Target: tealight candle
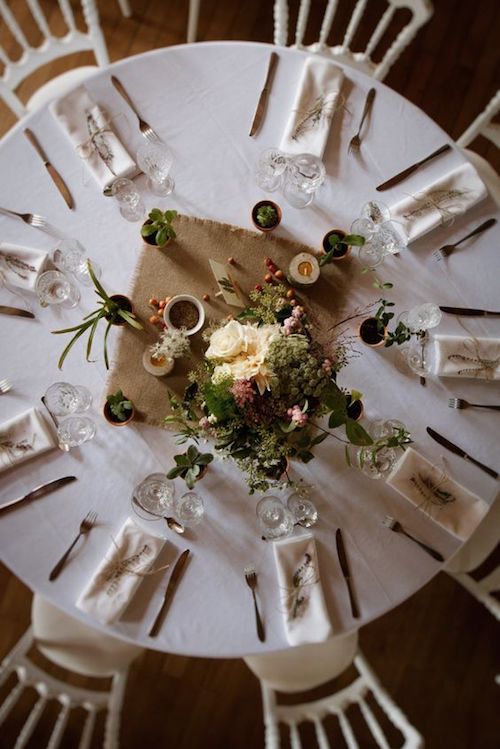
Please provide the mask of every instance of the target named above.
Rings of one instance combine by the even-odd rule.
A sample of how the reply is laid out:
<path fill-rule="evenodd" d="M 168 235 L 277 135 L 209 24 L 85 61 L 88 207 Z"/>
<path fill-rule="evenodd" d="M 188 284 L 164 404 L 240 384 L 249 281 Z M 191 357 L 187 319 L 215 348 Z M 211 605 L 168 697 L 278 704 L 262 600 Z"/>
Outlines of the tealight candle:
<path fill-rule="evenodd" d="M 320 269 L 318 261 L 315 256 L 305 252 L 302 252 L 295 256 L 290 263 L 288 273 L 288 279 L 293 285 L 302 286 L 309 286 L 313 284 L 318 280 L 320 273 Z"/>

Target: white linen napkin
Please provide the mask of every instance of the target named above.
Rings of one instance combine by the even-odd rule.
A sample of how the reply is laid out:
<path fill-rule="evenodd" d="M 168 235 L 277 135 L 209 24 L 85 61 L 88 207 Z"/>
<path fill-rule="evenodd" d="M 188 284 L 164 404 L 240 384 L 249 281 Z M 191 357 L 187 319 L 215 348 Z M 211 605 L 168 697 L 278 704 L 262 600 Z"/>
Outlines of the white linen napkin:
<path fill-rule="evenodd" d="M 129 177 L 137 173 L 136 164 L 114 132 L 112 123 L 104 110 L 93 102 L 84 86 L 80 86 L 67 96 L 56 101 L 51 107 L 54 114 L 71 140 L 79 154 L 92 172 L 94 177 L 102 189 L 108 186 L 118 177 Z"/>
<path fill-rule="evenodd" d="M 444 176 L 436 180 L 424 188 L 404 198 L 399 202 L 389 207 L 392 220 L 401 222 L 410 242 L 415 240 L 440 225 L 452 220 L 456 216 L 461 214 L 485 198 L 488 193 L 486 187 L 480 178 L 475 168 L 469 163 L 464 163 Z"/>
<path fill-rule="evenodd" d="M 290 645 L 296 646 L 307 643 L 321 642 L 331 637 L 331 627 L 321 586 L 315 541 L 311 534 L 304 534 L 298 537 L 288 538 L 274 542 L 273 547 L 280 592 L 280 599 L 287 639 Z"/>
<path fill-rule="evenodd" d="M 111 624 L 121 616 L 144 577 L 149 572 L 165 543 L 165 539 L 151 535 L 142 530 L 132 519 L 128 518 L 111 544 L 104 559 L 100 562 L 94 574 L 77 601 L 76 606 L 103 624 Z"/>
<path fill-rule="evenodd" d="M 330 62 L 316 55 L 307 59 L 303 68 L 294 103 L 280 145 L 280 150 L 293 154 L 311 153 L 322 159 L 329 132 L 332 118 L 336 108 L 344 76 L 342 69 Z"/>
<path fill-rule="evenodd" d="M 500 338 L 477 338 L 461 336 L 435 335 L 435 374 L 442 377 L 451 377 L 496 380 L 500 380 Z"/>
<path fill-rule="evenodd" d="M 0 275 L 8 285 L 30 290 L 34 290 L 37 281 L 39 276 L 46 268 L 48 260 L 48 254 L 44 251 L 32 248 L 25 247 L 7 242 L 0 242 Z"/>
<path fill-rule="evenodd" d="M 32 408 L 0 424 L 0 473 L 18 464 L 56 447 L 57 443 L 44 419 L 37 409 Z"/>
<path fill-rule="evenodd" d="M 387 479 L 387 483 L 419 509 L 425 512 L 435 522 L 460 539 L 467 540 L 488 510 L 490 506 L 482 499 L 445 474 L 442 468 L 433 464 L 410 446 L 404 452 Z"/>

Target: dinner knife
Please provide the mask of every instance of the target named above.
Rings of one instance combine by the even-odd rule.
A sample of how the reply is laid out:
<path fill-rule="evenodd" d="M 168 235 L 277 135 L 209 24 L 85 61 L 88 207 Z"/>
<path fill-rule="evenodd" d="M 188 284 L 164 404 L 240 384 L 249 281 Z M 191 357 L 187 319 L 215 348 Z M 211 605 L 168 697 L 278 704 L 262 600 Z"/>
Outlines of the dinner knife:
<path fill-rule="evenodd" d="M 22 496 L 8 502 L 0 506 L 0 511 L 4 510 L 22 501 L 37 499 L 49 493 L 54 491 L 63 486 L 77 480 L 77 476 L 65 476 L 41 485 L 32 490 L 28 493 Z"/>
<path fill-rule="evenodd" d="M 0 305 L 0 313 L 15 316 L 17 316 L 34 319 L 35 315 L 29 311 L 17 308 L 3 305 Z"/>
<path fill-rule="evenodd" d="M 46 169 L 66 203 L 70 209 L 74 209 L 74 202 L 70 192 L 65 182 L 57 170 L 50 162 L 46 154 L 32 130 L 27 128 L 23 130 L 25 135 L 37 152 L 42 160 Z"/>
<path fill-rule="evenodd" d="M 390 178 L 390 179 L 376 187 L 376 191 L 383 191 L 392 187 L 405 179 L 420 168 L 421 166 L 445 152 L 451 149 L 451 145 L 446 144 L 435 151 L 423 159 L 415 163 L 401 172 Z"/>
<path fill-rule="evenodd" d="M 437 442 L 449 450 L 475 465 L 494 478 L 497 479 L 499 474 L 495 471 L 472 457 L 465 451 L 431 428 L 427 426 L 426 430 L 429 435 Z"/>
<path fill-rule="evenodd" d="M 350 573 L 344 546 L 342 534 L 339 527 L 336 532 L 336 547 L 340 565 L 346 584 L 349 596 L 352 615 L 355 618 L 359 618 L 359 610 L 355 600 L 350 577 Z"/>
<path fill-rule="evenodd" d="M 187 561 L 190 551 L 191 550 L 187 549 L 181 553 L 175 564 L 169 580 L 162 604 L 158 613 L 149 632 L 149 637 L 154 637 L 157 635 L 172 599 L 181 575 L 183 569 Z"/>
<path fill-rule="evenodd" d="M 458 315 L 471 316 L 500 316 L 500 311 L 492 311 L 480 309 L 468 308 L 456 307 L 440 306 L 439 309 L 443 312 L 450 314 Z"/>
<path fill-rule="evenodd" d="M 257 131 L 262 121 L 264 115 L 266 104 L 270 89 L 270 82 L 279 57 L 277 53 L 273 51 L 270 56 L 266 77 L 263 88 L 261 92 L 250 131 L 248 136 L 253 136 Z"/>

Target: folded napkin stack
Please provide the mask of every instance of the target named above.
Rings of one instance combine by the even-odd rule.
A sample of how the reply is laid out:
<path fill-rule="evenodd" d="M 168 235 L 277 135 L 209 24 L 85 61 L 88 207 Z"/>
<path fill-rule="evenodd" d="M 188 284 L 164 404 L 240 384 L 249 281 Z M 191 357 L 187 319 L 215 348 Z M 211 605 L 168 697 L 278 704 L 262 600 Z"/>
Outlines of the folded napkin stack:
<path fill-rule="evenodd" d="M 293 107 L 280 145 L 280 150 L 292 154 L 308 153 L 322 158 L 329 132 L 332 119 L 336 108 L 339 104 L 339 98 L 344 76 L 342 69 L 318 56 L 312 56 L 306 60 L 302 73 Z"/>
<path fill-rule="evenodd" d="M 110 624 L 119 619 L 144 577 L 151 572 L 152 566 L 164 546 L 165 540 L 151 535 L 142 530 L 132 519 L 128 518 L 114 540 L 90 581 L 77 601 L 76 606 L 103 624 Z"/>
<path fill-rule="evenodd" d="M 434 339 L 435 343 L 435 374 L 444 377 L 451 377 L 496 380 L 500 380 L 500 338 L 477 338 L 460 336 L 436 335 Z"/>
<path fill-rule="evenodd" d="M 468 539 L 490 507 L 485 501 L 446 475 L 442 469 L 434 465 L 410 446 L 405 451 L 387 479 L 387 483 L 418 508 L 427 513 L 433 520 L 455 536 L 463 540 Z"/>
<path fill-rule="evenodd" d="M 442 224 L 451 221 L 455 217 L 462 214 L 485 198 L 488 194 L 487 189 L 473 166 L 469 163 L 465 163 L 456 168 L 448 174 L 390 207 L 391 220 L 402 223 L 410 243 Z"/>
<path fill-rule="evenodd" d="M 33 408 L 13 418 L 0 424 L 0 473 L 15 465 L 21 463 L 56 447 L 57 443 L 44 419 L 37 409 Z"/>
<path fill-rule="evenodd" d="M 113 130 L 112 123 L 104 110 L 93 102 L 84 86 L 81 86 L 67 96 L 56 101 L 52 106 L 53 112 L 74 145 L 80 157 L 85 161 L 99 185 L 103 189 L 108 186 L 118 177 L 130 177 L 137 173 L 136 164 L 124 147 Z"/>
<path fill-rule="evenodd" d="M 29 248 L 6 242 L 0 242 L 0 279 L 2 276 L 6 284 L 28 290 L 34 290 L 39 276 L 46 268 L 48 260 L 48 254 L 40 250 Z"/>
<path fill-rule="evenodd" d="M 331 637 L 331 627 L 321 587 L 317 555 L 314 538 L 310 533 L 296 537 L 283 539 L 275 542 L 273 546 L 280 592 L 280 601 L 283 614 L 287 639 L 290 645 L 296 646 L 307 643 L 321 642 Z"/>

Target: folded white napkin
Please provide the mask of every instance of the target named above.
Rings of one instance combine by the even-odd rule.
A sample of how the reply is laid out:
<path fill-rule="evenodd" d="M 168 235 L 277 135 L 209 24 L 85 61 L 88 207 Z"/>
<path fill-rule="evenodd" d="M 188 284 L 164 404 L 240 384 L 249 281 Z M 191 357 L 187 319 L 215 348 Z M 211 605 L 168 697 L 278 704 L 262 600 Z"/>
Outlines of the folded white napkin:
<path fill-rule="evenodd" d="M 280 599 L 287 639 L 290 645 L 300 645 L 305 643 L 322 642 L 331 636 L 331 627 L 321 587 L 315 541 L 311 534 L 304 534 L 298 537 L 288 538 L 277 541 L 273 544 L 274 554 L 280 591 Z"/>
<path fill-rule="evenodd" d="M 91 100 L 84 86 L 80 86 L 68 95 L 56 101 L 51 107 L 53 112 L 65 131 L 69 136 L 78 153 L 88 166 L 99 185 L 103 189 L 109 185 L 118 177 L 129 177 L 137 173 L 136 164 L 124 147 L 113 130 L 113 125 L 105 111 Z"/>
<path fill-rule="evenodd" d="M 19 415 L 0 424 L 0 473 L 11 467 L 56 447 L 57 443 L 44 419 L 37 409 L 32 408 Z"/>
<path fill-rule="evenodd" d="M 460 539 L 468 539 L 490 507 L 485 501 L 446 475 L 441 467 L 434 465 L 410 446 L 404 452 L 387 479 L 387 483 L 417 507 L 428 514 L 432 520 Z"/>
<path fill-rule="evenodd" d="M 30 290 L 34 289 L 39 276 L 46 268 L 48 260 L 48 253 L 41 250 L 21 246 L 7 242 L 0 242 L 0 275 L 8 285 Z"/>
<path fill-rule="evenodd" d="M 465 163 L 412 195 L 407 196 L 394 205 L 389 207 L 392 220 L 401 222 L 409 238 L 409 242 L 413 241 L 440 225 L 452 220 L 456 216 L 461 214 L 485 198 L 488 194 L 487 189 L 473 166 L 469 163 Z"/>
<path fill-rule="evenodd" d="M 151 535 L 142 530 L 132 519 L 128 518 L 109 548 L 104 559 L 100 562 L 95 573 L 77 601 L 76 606 L 103 624 L 110 624 L 119 619 L 145 575 L 149 572 L 165 543 L 165 539 Z"/>
<path fill-rule="evenodd" d="M 500 380 L 500 338 L 477 338 L 461 336 L 435 335 L 435 374 L 444 377 L 455 377 L 493 380 Z"/>
<path fill-rule="evenodd" d="M 280 150 L 293 154 L 309 153 L 322 158 L 330 128 L 332 117 L 338 104 L 338 100 L 344 76 L 342 69 L 328 61 L 317 56 L 307 58 L 303 68 L 294 103 L 280 145 Z"/>

